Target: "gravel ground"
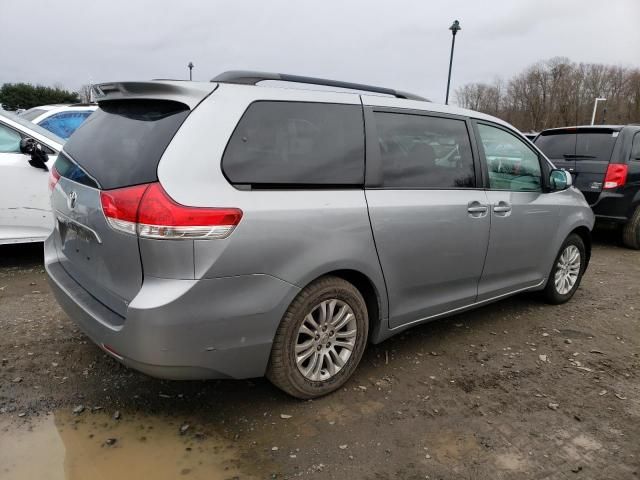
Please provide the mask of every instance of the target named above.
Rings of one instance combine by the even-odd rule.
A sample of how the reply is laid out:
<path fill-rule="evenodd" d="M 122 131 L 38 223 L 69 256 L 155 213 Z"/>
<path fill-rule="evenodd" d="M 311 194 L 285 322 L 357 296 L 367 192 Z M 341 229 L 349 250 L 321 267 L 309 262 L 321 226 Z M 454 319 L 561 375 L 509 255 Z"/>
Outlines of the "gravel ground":
<path fill-rule="evenodd" d="M 302 402 L 287 397 L 263 379 L 247 381 L 163 382 L 126 369 L 104 354 L 83 335 L 58 307 L 46 283 L 40 245 L 0 247 L 0 478 L 30 478 L 24 463 L 38 465 L 42 457 L 63 456 L 61 478 L 81 478 L 88 467 L 77 461 L 80 454 L 115 468 L 135 458 L 136 471 L 127 468 L 116 472 L 122 479 L 151 473 L 157 478 L 246 478 L 459 479 L 638 478 L 640 466 L 640 253 L 621 248 L 610 234 L 597 235 L 591 264 L 575 297 L 567 305 L 547 306 L 532 295 L 521 295 L 471 312 L 417 327 L 367 350 L 355 377 L 339 392 L 316 401 Z M 36 445 L 50 443 L 44 429 L 52 427 L 63 448 L 53 453 Z M 27 451 L 29 460 L 18 461 Z"/>

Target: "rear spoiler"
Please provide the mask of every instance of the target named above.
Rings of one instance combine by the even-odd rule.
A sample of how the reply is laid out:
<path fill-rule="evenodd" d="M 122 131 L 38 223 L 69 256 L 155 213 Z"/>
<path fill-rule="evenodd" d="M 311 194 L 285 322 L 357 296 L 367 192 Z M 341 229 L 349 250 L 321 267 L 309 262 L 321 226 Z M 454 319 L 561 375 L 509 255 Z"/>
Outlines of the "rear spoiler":
<path fill-rule="evenodd" d="M 94 86 L 96 94 L 96 99 L 99 104 L 103 102 L 128 99 L 143 99 L 166 100 L 178 102 L 186 105 L 191 109 L 195 108 L 200 102 L 216 89 L 218 85 L 215 83 L 206 83 L 179 81 L 172 81 L 123 82 L 114 82 L 98 84 Z"/>

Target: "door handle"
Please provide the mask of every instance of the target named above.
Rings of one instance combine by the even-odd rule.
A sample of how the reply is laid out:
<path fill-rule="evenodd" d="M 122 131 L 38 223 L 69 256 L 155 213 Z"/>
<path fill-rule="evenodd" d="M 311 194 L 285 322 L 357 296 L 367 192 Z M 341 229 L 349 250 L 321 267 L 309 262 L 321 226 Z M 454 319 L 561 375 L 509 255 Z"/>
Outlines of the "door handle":
<path fill-rule="evenodd" d="M 472 206 L 468 207 L 468 212 L 471 213 L 483 213 L 487 212 L 488 209 L 487 206 Z"/>
<path fill-rule="evenodd" d="M 496 213 L 506 213 L 511 212 L 512 208 L 510 204 L 506 202 L 502 201 L 499 202 L 493 205 L 493 211 Z"/>
<path fill-rule="evenodd" d="M 473 201 L 468 203 L 467 211 L 473 216 L 476 217 L 480 217 L 484 216 L 487 212 L 488 210 L 488 206 L 484 205 L 477 201 Z"/>

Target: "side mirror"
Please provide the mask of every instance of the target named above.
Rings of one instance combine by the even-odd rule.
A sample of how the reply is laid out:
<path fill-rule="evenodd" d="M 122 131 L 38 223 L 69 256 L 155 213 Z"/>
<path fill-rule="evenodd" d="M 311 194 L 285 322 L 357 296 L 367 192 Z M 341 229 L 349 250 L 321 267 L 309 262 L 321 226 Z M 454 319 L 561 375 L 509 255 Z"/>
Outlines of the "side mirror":
<path fill-rule="evenodd" d="M 550 187 L 552 191 L 557 191 L 564 190 L 570 187 L 573 183 L 571 174 L 565 170 L 555 169 L 551 171 L 549 181 Z"/>
<path fill-rule="evenodd" d="M 32 138 L 23 138 L 20 142 L 20 149 L 21 153 L 29 155 L 31 155 L 33 151 L 37 148 L 38 145 L 36 141 Z"/>
<path fill-rule="evenodd" d="M 35 140 L 31 138 L 23 138 L 20 143 L 20 150 L 23 154 L 30 155 L 29 162 L 31 166 L 48 171 L 46 163 L 49 160 L 48 155 L 41 145 Z"/>

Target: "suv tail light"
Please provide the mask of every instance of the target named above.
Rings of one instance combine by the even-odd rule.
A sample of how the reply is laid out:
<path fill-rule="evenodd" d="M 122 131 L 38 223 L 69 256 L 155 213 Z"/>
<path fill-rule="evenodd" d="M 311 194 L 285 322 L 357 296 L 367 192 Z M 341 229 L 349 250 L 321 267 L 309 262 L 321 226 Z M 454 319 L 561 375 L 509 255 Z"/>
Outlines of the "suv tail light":
<path fill-rule="evenodd" d="M 614 164 L 612 163 L 608 165 L 605 177 L 603 189 L 611 189 L 619 187 L 625 185 L 627 177 L 628 170 L 628 166 L 625 164 Z"/>
<path fill-rule="evenodd" d="M 189 207 L 177 203 L 168 195 L 159 183 L 146 184 L 100 192 L 102 208 L 107 221 L 112 228 L 125 233 L 136 234 L 143 238 L 164 239 L 207 239 L 228 237 L 242 218 L 242 210 L 234 208 L 215 208 Z"/>
<path fill-rule="evenodd" d="M 55 167 L 56 166 L 52 166 L 50 169 L 48 180 L 48 185 L 50 194 L 53 190 L 54 190 L 55 186 L 59 180 L 61 175 L 60 174 Z"/>

